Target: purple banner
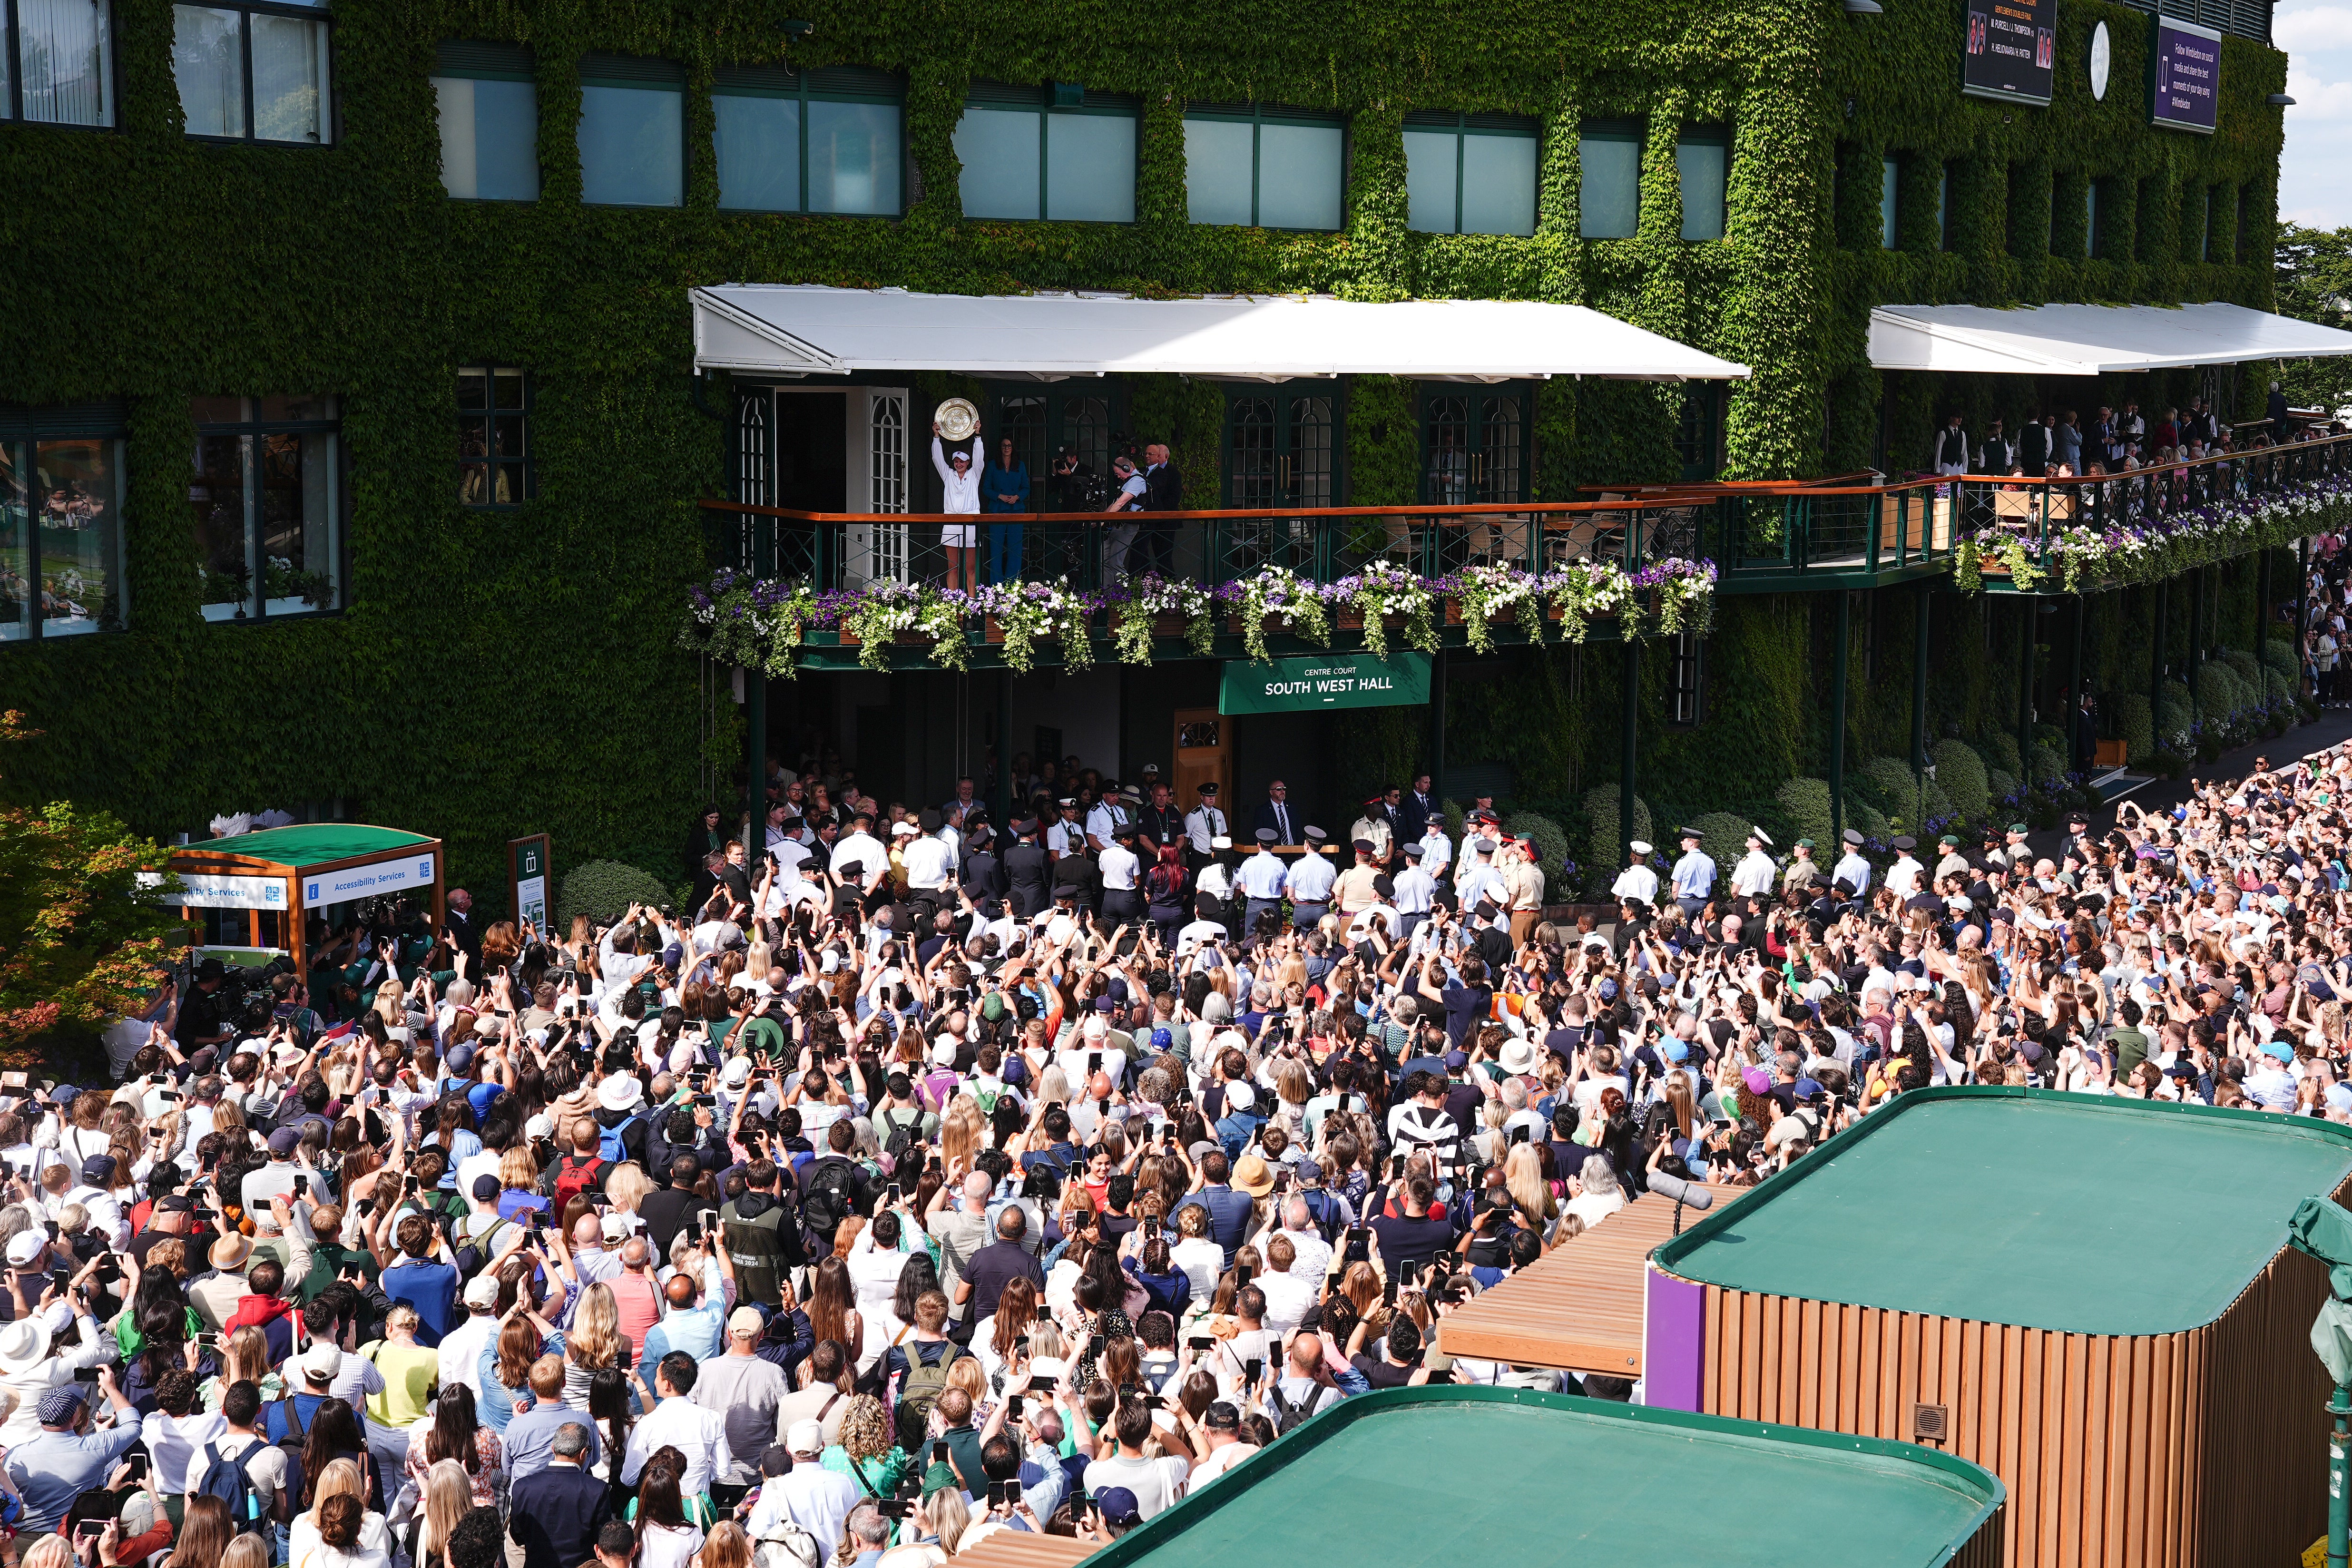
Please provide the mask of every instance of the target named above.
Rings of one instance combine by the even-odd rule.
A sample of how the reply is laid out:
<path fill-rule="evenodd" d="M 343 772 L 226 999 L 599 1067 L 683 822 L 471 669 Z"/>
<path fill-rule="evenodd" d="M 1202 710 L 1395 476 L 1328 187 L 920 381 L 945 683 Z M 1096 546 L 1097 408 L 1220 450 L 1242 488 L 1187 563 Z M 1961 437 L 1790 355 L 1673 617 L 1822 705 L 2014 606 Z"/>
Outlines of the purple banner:
<path fill-rule="evenodd" d="M 2151 54 L 2151 121 L 2154 125 L 2210 134 L 2216 130 L 2221 46 L 2220 34 L 2168 17 L 2153 17 L 2154 43 Z"/>
<path fill-rule="evenodd" d="M 1663 1273 L 1653 1264 L 1645 1264 L 1643 1399 L 1646 1406 L 1700 1413 L 1704 1389 L 1706 1287 Z"/>

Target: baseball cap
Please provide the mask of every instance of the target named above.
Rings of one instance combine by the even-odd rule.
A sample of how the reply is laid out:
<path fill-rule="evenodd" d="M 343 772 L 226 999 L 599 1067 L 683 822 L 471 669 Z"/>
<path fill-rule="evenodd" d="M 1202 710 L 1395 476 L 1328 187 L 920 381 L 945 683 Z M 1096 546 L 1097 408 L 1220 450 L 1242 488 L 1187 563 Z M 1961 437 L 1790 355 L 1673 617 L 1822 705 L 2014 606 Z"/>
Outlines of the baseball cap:
<path fill-rule="evenodd" d="M 730 1334 L 737 1336 L 751 1336 L 759 1334 L 765 1327 L 765 1321 L 757 1309 L 748 1305 L 737 1307 L 727 1320 Z"/>
<path fill-rule="evenodd" d="M 824 1446 L 822 1426 L 819 1421 L 806 1419 L 792 1423 L 786 1433 L 785 1446 L 794 1456 L 821 1453 Z"/>
<path fill-rule="evenodd" d="M 82 1163 L 80 1171 L 81 1180 L 89 1186 L 110 1187 L 114 1181 L 116 1163 L 111 1155 L 100 1153 L 89 1156 Z"/>
<path fill-rule="evenodd" d="M 472 1045 L 460 1043 L 447 1054 L 446 1065 L 449 1071 L 456 1074 L 462 1074 L 470 1070 L 475 1058 L 475 1049 Z"/>
<path fill-rule="evenodd" d="M 539 1113 L 530 1118 L 524 1128 L 526 1137 L 533 1140 L 552 1139 L 556 1133 L 553 1120 L 545 1113 Z"/>
<path fill-rule="evenodd" d="M 313 1342 L 296 1358 L 297 1363 L 308 1380 L 317 1382 L 331 1379 L 340 1369 L 341 1359 L 341 1351 L 332 1342 L 320 1341 Z"/>
<path fill-rule="evenodd" d="M 1114 1527 L 1126 1528 L 1141 1522 L 1139 1504 L 1133 1491 L 1126 1488 L 1111 1487 L 1096 1493 L 1095 1503 L 1105 1522 Z"/>
<path fill-rule="evenodd" d="M 272 1154 L 283 1157 L 292 1155 L 299 1146 L 301 1135 L 298 1130 L 289 1127 L 278 1129 L 270 1134 L 268 1142 L 269 1150 Z"/>
<path fill-rule="evenodd" d="M 487 1201 L 496 1198 L 502 1189 L 499 1178 L 495 1173 L 484 1173 L 475 1178 L 471 1189 L 473 1197 L 478 1201 Z"/>
<path fill-rule="evenodd" d="M 488 1310 L 496 1306 L 499 1285 L 495 1276 L 488 1273 L 478 1275 L 468 1280 L 462 1297 L 466 1306 Z"/>
<path fill-rule="evenodd" d="M 46 1245 L 46 1234 L 41 1228 L 19 1232 L 9 1238 L 6 1249 L 6 1260 L 11 1266 L 23 1267 L 31 1263 L 40 1256 Z"/>

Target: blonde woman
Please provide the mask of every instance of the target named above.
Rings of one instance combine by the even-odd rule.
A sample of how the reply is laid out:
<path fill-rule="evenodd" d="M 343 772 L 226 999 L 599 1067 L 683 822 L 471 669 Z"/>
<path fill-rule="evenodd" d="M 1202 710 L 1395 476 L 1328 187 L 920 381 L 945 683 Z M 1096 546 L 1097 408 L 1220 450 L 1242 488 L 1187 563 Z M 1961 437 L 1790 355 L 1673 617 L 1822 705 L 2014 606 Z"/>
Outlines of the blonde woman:
<path fill-rule="evenodd" d="M 583 1291 L 565 1345 L 565 1402 L 576 1408 L 586 1409 L 595 1372 L 614 1366 L 625 1371 L 635 1364 L 636 1352 L 628 1336 L 620 1331 L 616 1299 L 606 1283 L 599 1281 L 590 1285 Z"/>
<path fill-rule="evenodd" d="M 1559 1210 L 1542 1173 L 1539 1158 L 1532 1144 L 1523 1143 L 1512 1146 L 1504 1163 L 1507 1187 L 1515 1202 L 1517 1224 L 1543 1235 L 1548 1233 Z"/>
<path fill-rule="evenodd" d="M 953 1556 L 971 1522 L 971 1514 L 961 1488 L 951 1483 L 926 1494 L 910 1509 L 901 1532 L 909 1542 L 882 1555 L 876 1568 L 931 1568 Z"/>
<path fill-rule="evenodd" d="M 888 1411 L 880 1399 L 869 1394 L 854 1395 L 843 1412 L 838 1441 L 825 1448 L 821 1458 L 823 1468 L 852 1476 L 868 1496 L 890 1497 L 912 1461 L 896 1445 Z"/>
<path fill-rule="evenodd" d="M 219 1558 L 218 1568 L 270 1568 L 270 1553 L 260 1533 L 248 1531 L 234 1535 Z"/>
<path fill-rule="evenodd" d="M 605 1194 L 611 1204 L 611 1213 L 625 1216 L 631 1231 L 642 1231 L 645 1227 L 638 1208 L 646 1196 L 654 1190 L 654 1184 L 643 1168 L 633 1161 L 621 1164 L 614 1170 L 606 1184 Z"/>
<path fill-rule="evenodd" d="M 950 1182 L 955 1182 L 973 1168 L 971 1162 L 981 1147 L 985 1125 L 975 1103 L 966 1095 L 952 1101 L 941 1117 L 940 1137 L 944 1170 Z"/>
<path fill-rule="evenodd" d="M 365 1509 L 364 1480 L 356 1461 L 341 1458 L 327 1465 L 320 1473 L 310 1510 L 295 1517 L 289 1531 L 289 1568 L 389 1568 L 389 1534 L 383 1515 Z"/>
<path fill-rule="evenodd" d="M 425 1415 L 438 1376 L 438 1351 L 416 1342 L 420 1317 L 412 1305 L 395 1304 L 384 1318 L 384 1338 L 366 1347 L 361 1354 L 382 1373 L 385 1388 L 367 1398 L 365 1408 L 372 1447 L 380 1440 L 404 1457 L 407 1430 Z"/>
<path fill-rule="evenodd" d="M 473 1480 L 462 1464 L 453 1459 L 436 1460 L 427 1476 L 423 1500 L 411 1529 L 407 1551 L 415 1568 L 446 1568 L 446 1546 L 451 1531 L 472 1507 Z"/>
<path fill-rule="evenodd" d="M 691 1568 L 750 1568 L 751 1558 L 751 1542 L 742 1527 L 729 1520 L 713 1525 Z"/>

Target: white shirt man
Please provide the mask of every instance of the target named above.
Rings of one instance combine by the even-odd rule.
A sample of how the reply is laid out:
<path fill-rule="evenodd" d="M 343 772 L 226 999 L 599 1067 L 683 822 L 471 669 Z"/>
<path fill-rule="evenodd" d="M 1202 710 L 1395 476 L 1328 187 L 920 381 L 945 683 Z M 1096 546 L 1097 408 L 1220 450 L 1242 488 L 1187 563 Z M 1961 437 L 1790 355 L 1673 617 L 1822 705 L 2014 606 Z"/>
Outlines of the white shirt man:
<path fill-rule="evenodd" d="M 1200 804 L 1183 818 L 1185 830 L 1194 853 L 1204 857 L 1213 853 L 1213 839 L 1227 836 L 1228 830 L 1225 815 L 1216 806 L 1214 795 L 1204 795 Z"/>
<path fill-rule="evenodd" d="M 732 1461 L 720 1414 L 701 1408 L 671 1384 L 667 1375 L 657 1367 L 654 1383 L 659 1402 L 631 1430 L 623 1468 L 623 1485 L 634 1485 L 650 1457 L 664 1446 L 675 1446 L 686 1458 L 687 1468 L 680 1484 L 681 1496 L 692 1496 L 708 1490 L 715 1476 L 726 1472 Z"/>
<path fill-rule="evenodd" d="M 1654 903 L 1659 885 L 1657 875 L 1646 863 L 1652 847 L 1644 841 L 1634 840 L 1630 847 L 1632 854 L 1630 863 L 1612 883 L 1612 895 L 1622 900 L 1629 899 L 1638 900 L 1646 904 Z"/>
<path fill-rule="evenodd" d="M 1234 879 L 1246 898 L 1261 900 L 1277 900 L 1282 897 L 1287 873 L 1281 860 L 1262 843 L 1256 852 L 1242 863 Z"/>
<path fill-rule="evenodd" d="M 494 1313 L 499 1285 L 494 1276 L 487 1272 L 475 1276 L 465 1287 L 464 1302 L 470 1313 L 466 1321 L 446 1333 L 438 1348 L 439 1375 L 443 1388 L 461 1384 L 479 1394 L 479 1365 L 482 1351 L 499 1324 Z"/>
<path fill-rule="evenodd" d="M 1898 858 L 1889 869 L 1885 885 L 1900 898 L 1907 899 L 1918 892 L 1925 868 L 1913 857 L 1911 843 L 1906 839 L 1897 841 Z"/>
<path fill-rule="evenodd" d="M 1136 888 L 1139 864 L 1139 858 L 1124 844 L 1111 839 L 1100 852 L 1097 860 L 1106 891 L 1131 891 Z"/>
<path fill-rule="evenodd" d="M 855 830 L 841 837 L 835 844 L 828 868 L 830 873 L 838 879 L 845 866 L 855 863 L 862 867 L 861 886 L 869 890 L 889 871 L 887 850 L 881 841 L 866 831 Z"/>
<path fill-rule="evenodd" d="M 1850 883 L 1856 898 L 1865 893 L 1873 874 L 1873 868 L 1861 853 L 1859 835 L 1855 834 L 1847 840 L 1848 847 L 1832 870 L 1832 881 L 1844 881 Z"/>
<path fill-rule="evenodd" d="M 1730 890 L 1737 896 L 1770 897 L 1775 878 L 1775 866 L 1765 847 L 1770 842 L 1759 829 L 1753 829 L 1748 837 L 1746 852 L 1735 867 L 1730 879 Z"/>
<path fill-rule="evenodd" d="M 1089 847 L 1099 851 L 1111 845 L 1118 828 L 1133 819 L 1123 803 L 1115 797 L 1107 795 L 1092 808 L 1086 820 L 1086 833 Z"/>
<path fill-rule="evenodd" d="M 1311 847 L 1293 863 L 1284 881 L 1284 891 L 1294 904 L 1328 905 L 1337 875 L 1328 858 L 1317 847 Z"/>
<path fill-rule="evenodd" d="M 902 856 L 909 890 L 939 892 L 948 885 L 953 858 L 947 844 L 937 835 L 925 835 L 909 839 Z"/>

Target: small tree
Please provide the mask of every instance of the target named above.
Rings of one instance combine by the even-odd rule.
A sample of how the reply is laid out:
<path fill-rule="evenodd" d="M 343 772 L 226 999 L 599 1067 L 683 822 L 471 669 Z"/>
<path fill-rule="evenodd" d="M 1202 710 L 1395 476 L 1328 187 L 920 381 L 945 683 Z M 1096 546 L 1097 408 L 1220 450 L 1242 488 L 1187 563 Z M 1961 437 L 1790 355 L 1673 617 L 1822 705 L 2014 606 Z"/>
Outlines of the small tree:
<path fill-rule="evenodd" d="M 0 806 L 0 1060 L 29 1063 L 37 1039 L 68 1046 L 89 1043 L 115 1017 L 144 1009 L 146 994 L 167 966 L 164 937 L 176 922 L 159 900 L 160 888 L 140 884 L 141 873 L 166 871 L 168 851 L 134 833 L 110 814 L 79 810 L 66 802 L 36 808 Z M 0 742 L 22 742 L 40 733 L 25 727 L 21 712 L 0 712 Z"/>

